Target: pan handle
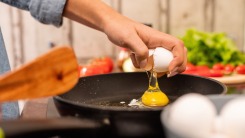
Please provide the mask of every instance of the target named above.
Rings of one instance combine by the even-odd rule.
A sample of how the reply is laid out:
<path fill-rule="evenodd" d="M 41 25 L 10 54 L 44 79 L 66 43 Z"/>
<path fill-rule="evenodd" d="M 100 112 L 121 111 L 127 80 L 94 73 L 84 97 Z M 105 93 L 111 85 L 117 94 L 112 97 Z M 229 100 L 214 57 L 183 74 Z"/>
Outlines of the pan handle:
<path fill-rule="evenodd" d="M 12 120 L 2 121 L 0 122 L 0 126 L 3 131 L 4 135 L 5 138 L 17 138 L 21 137 L 30 138 L 34 138 L 32 137 L 38 138 L 38 137 L 42 138 L 54 136 L 60 136 L 79 137 L 83 136 L 96 137 L 97 135 L 101 135 L 102 132 L 105 132 L 104 128 L 106 128 L 103 124 L 97 121 L 87 119 L 75 118 L 70 117 L 68 118 L 62 118 L 40 119 L 24 119 Z"/>

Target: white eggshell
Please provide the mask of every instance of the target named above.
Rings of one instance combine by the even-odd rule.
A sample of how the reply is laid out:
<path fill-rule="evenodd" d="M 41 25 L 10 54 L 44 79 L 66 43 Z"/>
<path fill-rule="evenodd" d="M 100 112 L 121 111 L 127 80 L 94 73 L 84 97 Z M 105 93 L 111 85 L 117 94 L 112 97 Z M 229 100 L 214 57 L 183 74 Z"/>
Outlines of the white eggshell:
<path fill-rule="evenodd" d="M 220 117 L 220 116 L 217 115 L 215 119 L 213 127 L 212 136 L 209 138 L 230 138 L 228 137 L 222 132 L 223 128 L 223 123 Z"/>
<path fill-rule="evenodd" d="M 220 116 L 216 116 L 214 123 L 213 132 L 216 134 L 222 134 L 223 132 L 222 133 L 223 128 L 223 124 L 222 120 Z"/>
<path fill-rule="evenodd" d="M 213 104 L 207 97 L 200 94 L 192 93 L 181 96 L 179 99 L 178 99 L 171 105 L 170 106 L 168 116 L 168 120 L 167 124 L 172 132 L 174 132 L 179 135 L 184 137 L 193 138 L 210 138 L 212 134 L 213 128 L 213 126 L 217 112 L 214 105 Z"/>
<path fill-rule="evenodd" d="M 155 48 L 157 49 L 150 49 L 149 52 L 148 64 L 147 65 L 145 68 L 147 70 L 151 70 L 153 67 L 155 72 L 166 72 L 168 71 L 168 67 L 170 63 L 173 59 L 173 57 L 172 53 L 168 50 L 164 48 L 160 47 Z"/>
<path fill-rule="evenodd" d="M 154 64 L 154 70 L 157 72 L 166 72 L 168 71 L 168 67 L 170 63 L 173 59 L 173 57 L 172 53 L 168 50 L 164 48 L 160 47 L 157 47 L 154 52 L 153 54 Z"/>
<path fill-rule="evenodd" d="M 212 134 L 212 136 L 208 138 L 230 138 L 226 136 L 226 135 L 218 133 L 214 133 L 216 134 Z"/>
<path fill-rule="evenodd" d="M 222 121 L 223 127 L 223 133 L 232 138 L 244 138 L 245 136 L 245 97 L 240 97 L 230 101 L 225 105 L 223 107 L 220 113 L 220 117 Z"/>

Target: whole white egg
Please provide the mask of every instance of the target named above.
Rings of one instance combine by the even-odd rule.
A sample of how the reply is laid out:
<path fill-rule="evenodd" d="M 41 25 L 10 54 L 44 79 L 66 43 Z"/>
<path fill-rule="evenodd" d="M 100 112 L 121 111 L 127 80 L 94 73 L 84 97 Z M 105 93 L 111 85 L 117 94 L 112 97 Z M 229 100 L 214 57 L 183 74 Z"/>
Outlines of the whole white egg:
<path fill-rule="evenodd" d="M 152 69 L 153 68 L 155 72 L 168 72 L 168 68 L 170 63 L 173 59 L 173 54 L 168 50 L 162 47 L 158 47 L 154 49 L 150 49 L 149 52 L 148 64 L 146 65 L 145 70 L 149 70 L 148 71 Z"/>
<path fill-rule="evenodd" d="M 245 136 L 245 97 L 241 97 L 233 99 L 230 101 L 225 105 L 223 107 L 220 113 L 220 117 L 222 122 L 223 128 L 223 130 L 222 130 L 224 134 L 231 138 L 244 138 Z"/>
<path fill-rule="evenodd" d="M 169 129 L 170 130 L 176 134 L 183 137 L 194 138 L 210 138 L 212 135 L 213 127 L 217 112 L 215 107 L 211 101 L 205 96 L 200 94 L 193 93 L 189 93 L 184 95 L 179 98 L 173 103 L 169 105 L 168 110 L 165 116 L 165 118 L 167 114 L 167 118 L 163 119 L 168 121 L 163 122 Z M 162 120 L 164 115 L 164 110 L 163 109 Z"/>

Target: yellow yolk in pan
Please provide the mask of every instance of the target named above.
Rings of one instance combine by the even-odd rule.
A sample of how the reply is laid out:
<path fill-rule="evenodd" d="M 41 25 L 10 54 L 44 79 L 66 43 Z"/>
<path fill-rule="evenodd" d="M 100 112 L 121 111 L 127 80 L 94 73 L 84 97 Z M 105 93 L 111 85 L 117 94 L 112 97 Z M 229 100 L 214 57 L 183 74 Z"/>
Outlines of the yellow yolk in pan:
<path fill-rule="evenodd" d="M 153 71 L 151 71 L 149 79 L 149 86 L 148 90 L 146 90 L 141 98 L 142 103 L 147 106 L 164 106 L 168 104 L 169 103 L 169 99 L 160 89 L 158 85 L 157 76 L 156 78 L 157 74 L 157 73 Z"/>
<path fill-rule="evenodd" d="M 160 92 L 145 92 L 142 97 L 142 103 L 147 106 L 164 106 L 168 104 L 169 103 L 169 99 L 168 98 L 163 92 L 159 91 Z"/>
<path fill-rule="evenodd" d="M 148 91 L 147 89 L 139 100 L 137 100 L 137 104 L 145 106 L 154 107 L 161 107 L 166 105 L 169 103 L 169 99 L 165 94 L 165 93 L 161 91 L 158 85 L 157 77 L 157 73 L 166 73 L 168 72 L 168 68 L 170 63 L 173 59 L 173 54 L 168 50 L 162 47 L 158 47 L 154 49 L 150 49 L 149 52 L 148 62 L 144 69 L 146 70 L 148 75 L 149 80 L 149 84 Z M 132 105 L 131 102 L 130 105 Z"/>

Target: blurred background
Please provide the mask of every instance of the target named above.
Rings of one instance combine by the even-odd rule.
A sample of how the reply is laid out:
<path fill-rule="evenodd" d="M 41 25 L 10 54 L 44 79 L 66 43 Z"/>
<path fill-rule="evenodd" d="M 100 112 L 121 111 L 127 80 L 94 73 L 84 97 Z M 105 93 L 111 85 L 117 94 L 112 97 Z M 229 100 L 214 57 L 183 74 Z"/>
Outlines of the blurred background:
<path fill-rule="evenodd" d="M 182 37 L 188 28 L 195 28 L 201 31 L 216 32 L 224 32 L 233 40 L 240 51 L 245 51 L 244 40 L 245 10 L 245 0 L 166 0 L 103 0 L 109 5 L 124 15 L 137 21 L 146 24 L 150 24 L 154 28 L 166 33 L 172 34 L 177 37 Z M 25 62 L 29 61 L 52 48 L 52 43 L 59 45 L 68 45 L 74 48 L 78 58 L 82 58 L 87 59 L 99 56 L 109 56 L 113 58 L 117 57 L 119 48 L 114 46 L 107 38 L 105 34 L 64 18 L 63 24 L 59 29 L 51 25 L 45 25 L 36 21 L 28 12 L 14 8 L 0 2 L 0 24 L 5 42 L 11 66 L 13 68 L 17 67 Z"/>

